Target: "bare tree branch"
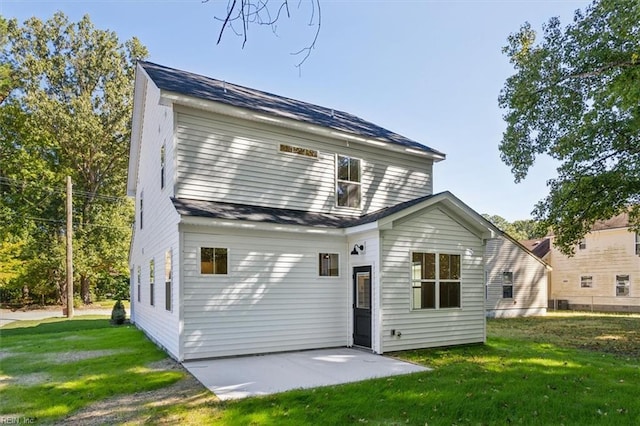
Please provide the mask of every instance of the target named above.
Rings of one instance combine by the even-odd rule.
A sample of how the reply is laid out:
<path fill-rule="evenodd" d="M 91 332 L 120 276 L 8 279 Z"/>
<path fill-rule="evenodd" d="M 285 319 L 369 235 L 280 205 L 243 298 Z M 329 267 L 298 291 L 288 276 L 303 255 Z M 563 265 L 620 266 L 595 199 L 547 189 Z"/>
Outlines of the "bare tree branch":
<path fill-rule="evenodd" d="M 248 33 L 250 24 L 262 26 L 270 26 L 273 33 L 277 36 L 277 24 L 285 12 L 287 18 L 291 18 L 289 4 L 289 0 L 275 0 L 276 7 L 271 7 L 274 3 L 267 0 L 228 0 L 226 12 L 222 19 L 214 15 L 214 20 L 222 22 L 216 44 L 220 44 L 223 35 L 226 31 L 230 30 L 238 36 L 243 38 L 242 48 L 244 48 L 248 39 Z M 299 68 L 309 57 L 316 44 L 319 37 L 321 25 L 321 17 L 320 0 L 306 0 L 311 6 L 311 13 L 308 25 L 316 28 L 311 43 L 307 46 L 291 54 L 295 56 L 302 55 L 302 60 L 295 66 Z M 303 0 L 299 0 L 298 6 L 300 10 Z M 202 3 L 208 3 L 210 0 L 202 0 Z"/>

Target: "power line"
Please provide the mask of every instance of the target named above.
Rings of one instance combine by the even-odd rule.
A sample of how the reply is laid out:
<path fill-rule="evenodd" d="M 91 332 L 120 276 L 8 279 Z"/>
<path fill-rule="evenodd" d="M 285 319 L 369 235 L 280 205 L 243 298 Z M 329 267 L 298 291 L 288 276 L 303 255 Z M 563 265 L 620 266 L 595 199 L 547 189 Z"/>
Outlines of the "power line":
<path fill-rule="evenodd" d="M 28 185 L 37 189 L 53 193 L 66 194 L 66 189 L 63 187 L 51 187 L 43 185 L 37 182 L 18 179 L 14 179 L 0 176 L 0 183 L 5 183 L 17 186 L 24 185 Z M 115 203 L 125 202 L 129 199 L 126 197 L 105 195 L 78 190 L 73 190 L 73 195 L 89 199 L 93 198 Z"/>

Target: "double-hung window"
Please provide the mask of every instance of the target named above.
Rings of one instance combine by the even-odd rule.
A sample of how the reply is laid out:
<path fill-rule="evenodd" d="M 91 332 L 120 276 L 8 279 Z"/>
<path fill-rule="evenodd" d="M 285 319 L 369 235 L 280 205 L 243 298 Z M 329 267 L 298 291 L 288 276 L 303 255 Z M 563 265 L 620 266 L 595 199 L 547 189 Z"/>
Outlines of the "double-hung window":
<path fill-rule="evenodd" d="M 172 250 L 168 250 L 165 254 L 165 308 L 168 312 L 172 310 Z"/>
<path fill-rule="evenodd" d="M 411 254 L 412 296 L 412 309 L 420 309 L 456 308 L 461 306 L 461 256 L 456 254 L 415 252 Z"/>
<path fill-rule="evenodd" d="M 502 298 L 507 299 L 513 298 L 513 272 L 509 271 L 502 272 Z"/>
<path fill-rule="evenodd" d="M 149 281 L 150 285 L 149 289 L 150 293 L 150 306 L 154 306 L 155 302 L 154 297 L 154 290 L 155 274 L 155 270 L 154 259 L 151 259 L 149 265 Z"/>
<path fill-rule="evenodd" d="M 635 254 L 639 256 L 640 256 L 640 232 L 636 232 L 638 233 L 635 233 Z"/>
<path fill-rule="evenodd" d="M 346 156 L 341 155 L 337 155 L 337 166 L 336 193 L 337 205 L 343 207 L 356 208 L 360 208 L 361 202 L 361 160 Z"/>
<path fill-rule="evenodd" d="M 628 275 L 616 275 L 616 296 L 629 296 L 630 286 L 630 276 Z"/>
<path fill-rule="evenodd" d="M 593 286 L 593 276 L 581 276 L 580 281 L 580 287 L 583 288 L 592 288 Z"/>

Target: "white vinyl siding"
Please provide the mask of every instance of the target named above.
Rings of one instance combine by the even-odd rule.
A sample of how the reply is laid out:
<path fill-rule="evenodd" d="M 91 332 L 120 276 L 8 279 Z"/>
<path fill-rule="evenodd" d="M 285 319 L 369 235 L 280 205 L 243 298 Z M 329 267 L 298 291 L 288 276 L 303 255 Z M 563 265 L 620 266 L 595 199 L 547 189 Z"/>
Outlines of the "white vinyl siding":
<path fill-rule="evenodd" d="M 180 218 L 172 204 L 171 199 L 173 189 L 175 165 L 175 153 L 173 141 L 173 114 L 171 108 L 159 105 L 160 93 L 153 83 L 148 83 L 146 87 L 146 94 L 143 114 L 144 120 L 139 151 L 140 164 L 138 169 L 137 182 L 138 197 L 144 187 L 144 228 L 134 228 L 129 263 L 139 271 L 141 292 L 141 301 L 132 296 L 131 321 L 173 357 L 179 360 L 179 307 L 176 303 L 179 299 L 179 273 L 173 274 L 171 278 L 171 310 L 164 309 L 167 304 L 163 278 L 165 269 L 166 251 L 172 250 L 172 267 L 176 268 L 180 261 L 178 223 Z M 155 278 L 154 299 L 155 307 L 150 305 L 150 259 L 154 259 Z M 160 160 L 161 147 L 165 146 L 164 161 L 165 186 L 161 189 L 160 180 L 162 164 Z M 135 204 L 140 205 L 139 197 Z"/>
<path fill-rule="evenodd" d="M 349 321 L 351 310 L 349 299 L 350 281 L 342 263 L 339 277 L 318 277 L 318 252 L 338 253 L 342 259 L 345 255 L 346 241 L 342 238 L 325 239 L 316 238 L 312 241 L 304 237 L 286 236 L 276 233 L 259 233 L 209 234 L 202 228 L 196 228 L 197 233 L 188 232 L 184 234 L 184 358 L 189 359 L 343 346 L 349 345 Z M 229 247 L 228 275 L 203 275 L 199 273 L 198 252 L 199 247 Z"/>
<path fill-rule="evenodd" d="M 486 277 L 487 309 L 487 317 L 508 317 L 538 315 L 546 314 L 547 298 L 548 272 L 544 264 L 521 247 L 509 240 L 503 237 L 488 240 L 485 248 L 487 279 Z M 512 272 L 512 298 L 505 298 L 505 272 Z"/>
<path fill-rule="evenodd" d="M 481 239 L 453 219 L 440 209 L 433 208 L 425 212 L 412 215 L 394 225 L 392 230 L 383 231 L 381 260 L 382 264 L 381 295 L 383 352 L 409 349 L 483 342 L 485 334 L 484 327 L 484 314 L 483 248 Z M 411 310 L 411 291 L 412 287 L 410 257 L 411 251 L 456 254 L 461 255 L 461 307 L 450 309 L 431 309 Z M 391 336 L 391 330 L 395 330 L 397 335 Z"/>
<path fill-rule="evenodd" d="M 235 119 L 189 109 L 181 108 L 177 114 L 178 178 L 176 193 L 178 197 L 322 212 L 365 213 L 432 193 L 432 161 L 419 156 L 387 151 L 375 146 L 371 147 L 343 141 L 280 128 L 267 124 Z M 337 153 L 361 159 L 361 180 L 362 192 L 361 209 L 346 210 L 336 206 L 336 157 Z M 281 144 L 313 148 L 318 151 L 318 157 L 313 159 L 298 155 L 284 155 L 278 150 Z"/>

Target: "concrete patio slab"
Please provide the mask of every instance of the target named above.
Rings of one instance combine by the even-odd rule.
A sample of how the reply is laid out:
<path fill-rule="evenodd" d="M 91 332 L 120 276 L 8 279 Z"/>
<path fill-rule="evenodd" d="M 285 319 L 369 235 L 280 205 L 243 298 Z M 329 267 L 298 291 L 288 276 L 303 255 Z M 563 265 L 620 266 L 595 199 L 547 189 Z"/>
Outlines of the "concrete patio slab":
<path fill-rule="evenodd" d="M 428 368 L 399 360 L 350 348 L 337 348 L 255 356 L 192 361 L 187 361 L 182 364 L 193 376 L 222 400 L 238 399 L 253 396 L 272 394 L 294 389 L 319 387 L 360 381 L 368 379 L 428 371 Z"/>

